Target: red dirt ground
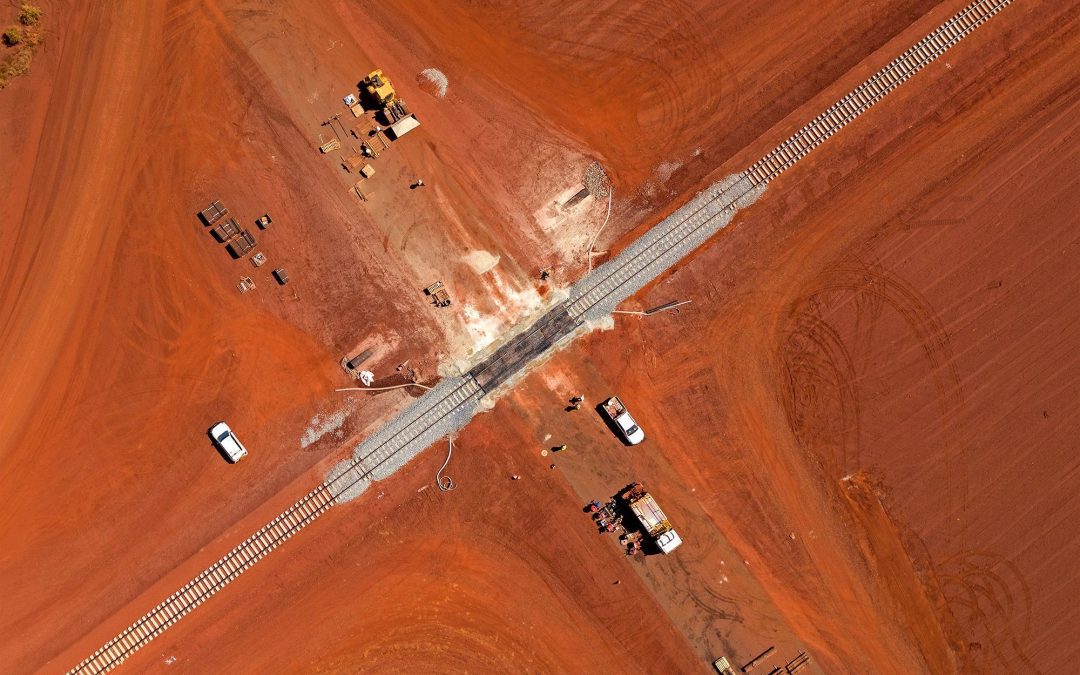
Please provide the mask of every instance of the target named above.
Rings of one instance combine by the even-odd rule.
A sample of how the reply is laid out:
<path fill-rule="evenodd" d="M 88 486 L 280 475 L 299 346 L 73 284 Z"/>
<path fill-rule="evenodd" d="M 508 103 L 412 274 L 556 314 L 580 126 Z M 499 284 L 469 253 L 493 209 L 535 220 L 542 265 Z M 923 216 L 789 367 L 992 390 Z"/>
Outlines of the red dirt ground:
<path fill-rule="evenodd" d="M 170 656 L 185 670 L 701 671 L 720 652 L 743 662 L 773 644 L 782 660 L 805 648 L 824 672 L 1060 671 L 1076 659 L 1076 510 L 1077 290 L 1075 9 L 1031 1 L 1014 5 L 780 180 L 714 244 L 635 300 L 644 307 L 682 295 L 695 299 L 682 313 L 593 335 L 555 358 L 465 432 L 451 466 L 456 492 L 420 491 L 443 458 L 434 450 L 353 504 L 336 509 L 132 659 L 132 670 L 160 669 Z M 593 199 L 554 228 L 536 215 L 578 184 L 589 160 L 600 160 L 615 183 L 615 214 L 600 247 L 651 223 L 696 187 L 742 168 L 958 8 L 926 2 L 755 6 L 723 2 L 492 7 L 289 3 L 234 2 L 45 3 L 50 36 L 31 73 L 0 93 L 0 156 L 0 194 L 5 194 L 0 297 L 0 491 L 9 497 L 0 518 L 0 636 L 0 666 L 8 672 L 67 669 L 301 494 L 373 424 L 409 399 L 397 394 L 355 400 L 330 393 L 347 382 L 336 361 L 370 344 L 381 348 L 371 366 L 381 378 L 407 357 L 429 378 L 441 361 L 462 356 L 530 306 L 536 270 L 555 263 L 560 284 L 584 270 L 582 236 L 603 214 Z M 335 161 L 313 150 L 342 97 L 372 67 L 384 67 L 425 124 L 377 161 L 372 201 L 360 205 Z M 674 557 L 632 562 L 593 530 L 579 506 L 636 478 L 653 488 L 688 542 Z M 220 197 L 247 223 L 268 209 L 276 220 L 259 244 L 294 280 L 283 289 L 212 244 L 193 213 Z M 562 414 L 562 397 L 623 393 L 651 437 L 644 447 L 625 450 L 590 413 Z M 241 430 L 253 456 L 232 468 L 210 449 L 203 430 L 222 417 Z M 345 410 L 340 432 L 300 450 L 297 442 L 312 416 Z M 437 316 L 415 289 L 444 279 L 460 302 Z M 451 92 L 441 101 L 419 90 L 414 74 L 433 65 L 448 74 Z M 496 272 L 478 275 L 461 259 L 477 249 L 501 256 Z M 552 472 L 537 451 L 561 437 L 573 447 Z M 232 285 L 252 270 L 260 288 L 241 298 Z M 432 189 L 407 190 L 421 174 Z"/>
<path fill-rule="evenodd" d="M 779 182 L 728 235 L 645 294 L 640 307 L 688 296 L 696 301 L 677 317 L 657 317 L 628 330 L 595 336 L 566 356 L 568 373 L 594 373 L 632 397 L 663 454 L 687 484 L 713 496 L 701 504 L 753 568 L 783 613 L 828 671 L 881 671 L 897 666 L 868 660 L 872 636 L 888 632 L 840 591 L 868 588 L 870 601 L 903 630 L 932 673 L 950 669 L 943 637 L 962 671 L 1057 672 L 1075 663 L 1078 583 L 1069 566 L 1080 550 L 1071 495 L 1077 486 L 1077 339 L 1080 315 L 1075 299 L 1080 263 L 1076 181 L 1077 76 L 1060 44 L 1077 45 L 1076 11 L 1058 17 L 1027 7 L 1004 15 L 987 39 L 967 42 L 845 133 L 849 142 L 824 149 Z M 849 654 L 844 645 L 857 625 L 867 628 Z M 939 620 L 935 626 L 923 610 L 932 607 Z M 643 344 L 643 358 L 630 357 Z"/>

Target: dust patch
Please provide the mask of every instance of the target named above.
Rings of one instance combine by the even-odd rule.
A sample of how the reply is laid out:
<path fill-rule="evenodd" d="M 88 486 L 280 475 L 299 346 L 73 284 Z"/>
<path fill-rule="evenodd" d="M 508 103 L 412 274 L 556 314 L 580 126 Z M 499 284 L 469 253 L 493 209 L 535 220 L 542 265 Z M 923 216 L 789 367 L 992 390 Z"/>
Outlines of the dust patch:
<path fill-rule="evenodd" d="M 598 331 L 607 331 L 615 329 L 615 323 L 614 316 L 610 314 L 593 320 L 587 320 L 585 324 L 589 332 Z"/>
<path fill-rule="evenodd" d="M 594 161 L 586 167 L 582 175 L 582 183 L 564 188 L 551 196 L 542 207 L 533 212 L 532 218 L 541 231 L 549 235 L 559 257 L 565 263 L 570 263 L 584 256 L 597 230 L 604 219 L 611 188 L 609 180 L 601 165 Z M 582 198 L 577 197 L 583 189 L 588 193 Z"/>
<path fill-rule="evenodd" d="M 497 339 L 499 330 L 503 322 L 494 315 L 483 315 L 474 305 L 464 305 L 463 310 L 466 331 L 474 353 L 481 351 Z"/>
<path fill-rule="evenodd" d="M 465 261 L 476 274 L 484 274 L 490 271 L 496 267 L 500 261 L 500 256 L 491 253 L 483 250 L 473 250 L 464 256 Z"/>
<path fill-rule="evenodd" d="M 515 288 L 493 269 L 490 274 L 494 292 L 489 299 L 495 311 L 484 311 L 476 304 L 467 304 L 463 306 L 462 313 L 466 335 L 454 343 L 453 348 L 455 360 L 470 359 L 489 347 L 497 341 L 508 326 L 534 313 L 543 306 L 543 299 L 535 289 L 530 286 L 520 289 Z"/>
<path fill-rule="evenodd" d="M 549 390 L 553 392 L 564 391 L 568 391 L 574 388 L 571 376 L 567 373 L 554 369 L 549 369 L 544 371 L 539 376 Z"/>
<path fill-rule="evenodd" d="M 666 183 L 676 171 L 682 167 L 682 163 L 678 162 L 664 161 L 657 165 L 654 170 L 657 180 L 662 183 Z"/>
<path fill-rule="evenodd" d="M 567 211 L 563 205 L 570 201 L 576 193 L 580 191 L 581 187 L 575 185 L 564 188 L 556 193 L 546 201 L 546 205 L 535 211 L 532 215 L 534 220 L 543 232 L 547 233 L 558 232 L 568 218 Z"/>

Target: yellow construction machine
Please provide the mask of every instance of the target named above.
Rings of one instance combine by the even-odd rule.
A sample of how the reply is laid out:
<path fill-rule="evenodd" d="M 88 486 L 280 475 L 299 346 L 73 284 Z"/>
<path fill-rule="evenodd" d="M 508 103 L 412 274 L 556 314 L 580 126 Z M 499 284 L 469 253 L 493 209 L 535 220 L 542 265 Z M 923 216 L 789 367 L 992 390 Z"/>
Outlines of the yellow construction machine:
<path fill-rule="evenodd" d="M 378 106 L 385 107 L 389 106 L 395 101 L 396 93 L 389 79 L 384 75 L 382 70 L 378 69 L 370 73 L 362 82 L 362 89 L 370 100 Z"/>

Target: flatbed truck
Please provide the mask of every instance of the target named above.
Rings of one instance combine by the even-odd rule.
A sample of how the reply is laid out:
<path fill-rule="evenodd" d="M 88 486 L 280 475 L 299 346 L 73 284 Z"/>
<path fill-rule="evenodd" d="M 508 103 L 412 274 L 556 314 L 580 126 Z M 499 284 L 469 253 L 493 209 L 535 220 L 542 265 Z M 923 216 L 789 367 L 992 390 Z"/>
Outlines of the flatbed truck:
<path fill-rule="evenodd" d="M 622 500 L 636 517 L 662 553 L 669 554 L 681 545 L 681 539 L 655 500 L 640 483 L 634 483 L 620 495 Z"/>

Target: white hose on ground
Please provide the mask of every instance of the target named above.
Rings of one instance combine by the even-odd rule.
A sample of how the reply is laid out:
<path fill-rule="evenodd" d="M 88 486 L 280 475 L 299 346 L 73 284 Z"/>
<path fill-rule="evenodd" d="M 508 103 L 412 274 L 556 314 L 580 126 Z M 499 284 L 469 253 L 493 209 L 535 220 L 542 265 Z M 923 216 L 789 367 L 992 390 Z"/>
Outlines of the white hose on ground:
<path fill-rule="evenodd" d="M 449 447 L 446 459 L 436 474 L 436 483 L 439 490 L 445 492 L 453 490 L 456 486 L 451 477 L 442 475 L 449 462 L 452 455 L 453 443 L 453 436 L 448 436 Z"/>
<path fill-rule="evenodd" d="M 407 383 L 403 384 L 384 387 L 364 387 L 342 388 L 336 389 L 335 392 L 356 391 L 383 391 L 396 389 L 413 386 L 427 390 L 431 390 L 431 387 L 417 383 Z"/>

